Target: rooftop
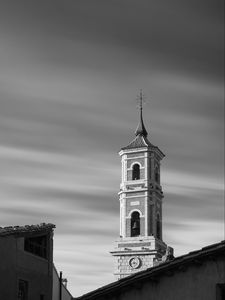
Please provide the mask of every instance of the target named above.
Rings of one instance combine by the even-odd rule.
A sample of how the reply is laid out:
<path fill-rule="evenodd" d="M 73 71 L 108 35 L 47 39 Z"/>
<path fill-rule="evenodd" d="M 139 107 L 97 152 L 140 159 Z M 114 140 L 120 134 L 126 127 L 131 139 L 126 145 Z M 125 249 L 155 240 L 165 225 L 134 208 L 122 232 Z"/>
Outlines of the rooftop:
<path fill-rule="evenodd" d="M 34 233 L 41 232 L 48 232 L 52 231 L 55 227 L 55 225 L 50 223 L 40 223 L 42 224 L 34 225 L 16 226 L 0 227 L 0 237 L 2 237 L 12 235 L 22 235 L 27 233 L 31 233 L 36 232 Z"/>
<path fill-rule="evenodd" d="M 141 135 L 137 135 L 133 141 L 127 146 L 122 148 L 123 149 L 128 149 L 144 147 L 151 147 L 156 148 L 156 146 L 155 146 L 149 142 L 149 141 L 146 136 Z"/>
<path fill-rule="evenodd" d="M 154 267 L 139 272 L 102 287 L 98 289 L 79 297 L 73 299 L 80 300 L 88 300 L 94 299 L 98 296 L 105 296 L 108 294 L 115 293 L 120 291 L 124 288 L 129 288 L 129 287 L 140 283 L 147 279 L 151 281 L 158 281 L 162 275 L 171 275 L 175 272 L 179 270 L 185 270 L 188 265 L 195 264 L 201 265 L 205 259 L 212 259 L 222 254 L 225 258 L 225 240 L 219 243 L 208 246 L 196 251 L 193 251 L 185 255 L 178 257 Z"/>

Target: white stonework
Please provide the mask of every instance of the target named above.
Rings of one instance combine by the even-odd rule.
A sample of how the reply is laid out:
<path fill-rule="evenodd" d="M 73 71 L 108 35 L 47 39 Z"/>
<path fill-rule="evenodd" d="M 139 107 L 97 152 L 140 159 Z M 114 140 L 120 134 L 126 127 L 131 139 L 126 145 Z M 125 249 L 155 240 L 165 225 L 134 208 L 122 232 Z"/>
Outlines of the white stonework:
<path fill-rule="evenodd" d="M 140 205 L 140 201 L 133 201 L 135 202 L 130 202 L 130 205 L 133 206 Z"/>

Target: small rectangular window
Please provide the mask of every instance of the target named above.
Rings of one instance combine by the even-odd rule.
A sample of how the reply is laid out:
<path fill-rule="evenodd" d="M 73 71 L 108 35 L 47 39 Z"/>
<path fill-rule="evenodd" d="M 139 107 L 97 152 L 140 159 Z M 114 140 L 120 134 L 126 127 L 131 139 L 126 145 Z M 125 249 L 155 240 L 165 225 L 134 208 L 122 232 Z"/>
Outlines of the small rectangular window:
<path fill-rule="evenodd" d="M 43 235 L 45 236 L 29 237 L 25 238 L 24 246 L 24 250 L 33 254 L 39 256 L 43 258 L 47 258 L 47 235 Z"/>
<path fill-rule="evenodd" d="M 28 300 L 28 282 L 24 280 L 22 280 L 20 279 L 18 283 L 18 300 Z"/>
<path fill-rule="evenodd" d="M 42 293 L 40 296 L 40 300 L 44 300 L 44 295 Z"/>

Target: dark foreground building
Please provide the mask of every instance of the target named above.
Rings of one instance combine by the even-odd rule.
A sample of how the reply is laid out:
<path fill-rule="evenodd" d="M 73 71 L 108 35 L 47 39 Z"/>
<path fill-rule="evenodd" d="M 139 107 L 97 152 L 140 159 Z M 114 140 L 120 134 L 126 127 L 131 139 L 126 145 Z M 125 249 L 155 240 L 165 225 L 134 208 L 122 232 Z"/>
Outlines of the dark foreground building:
<path fill-rule="evenodd" d="M 59 275 L 54 265 L 53 267 L 53 281 L 52 296 L 52 300 L 72 300 L 73 298 L 69 291 L 68 292 L 67 285 L 67 279 L 63 278 L 60 278 L 60 273 Z M 64 281 L 64 285 L 63 283 Z"/>
<path fill-rule="evenodd" d="M 79 300 L 225 300 L 225 240 L 220 243 L 211 245 L 200 250 L 191 252 L 189 254 L 175 258 L 167 262 L 162 263 L 157 266 L 148 269 L 134 274 L 82 296 L 74 299 Z"/>
<path fill-rule="evenodd" d="M 35 300 L 52 300 L 52 288 L 53 266 L 53 229 L 56 225 L 43 223 L 39 225 L 6 227 L 0 229 L 0 300 L 26 300 L 30 299 Z"/>
<path fill-rule="evenodd" d="M 43 223 L 39 225 L 13 226 L 1 228 L 0 226 L 0 300 L 71 300 L 72 296 L 63 283 L 64 279 L 58 273 L 53 263 L 53 230 L 56 225 Z"/>

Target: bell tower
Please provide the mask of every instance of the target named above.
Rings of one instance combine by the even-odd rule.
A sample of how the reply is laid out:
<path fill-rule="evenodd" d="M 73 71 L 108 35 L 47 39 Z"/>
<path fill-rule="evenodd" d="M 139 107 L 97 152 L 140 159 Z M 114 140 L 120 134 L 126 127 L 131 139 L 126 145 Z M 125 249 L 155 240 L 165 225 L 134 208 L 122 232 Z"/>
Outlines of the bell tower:
<path fill-rule="evenodd" d="M 136 138 L 127 146 L 122 148 L 119 154 L 121 156 L 122 172 L 119 195 L 120 207 L 120 237 L 115 243 L 115 249 L 110 253 L 114 256 L 115 264 L 115 268 L 114 273 L 118 279 L 125 277 L 139 271 L 144 270 L 153 266 L 155 261 L 159 261 L 166 252 L 167 246 L 162 239 L 162 205 L 163 193 L 160 181 L 160 163 L 164 156 L 163 152 L 156 146 L 153 145 L 147 138 L 148 134 L 143 121 L 142 110 L 143 112 L 142 103 L 143 97 L 141 92 L 139 98 L 140 102 L 139 107 L 139 123 L 135 132 Z"/>

